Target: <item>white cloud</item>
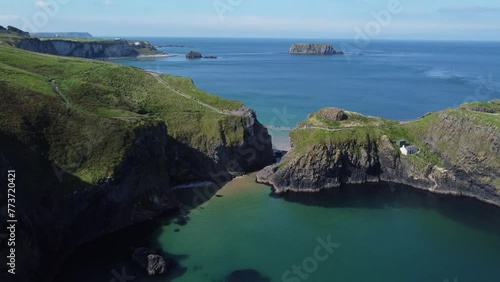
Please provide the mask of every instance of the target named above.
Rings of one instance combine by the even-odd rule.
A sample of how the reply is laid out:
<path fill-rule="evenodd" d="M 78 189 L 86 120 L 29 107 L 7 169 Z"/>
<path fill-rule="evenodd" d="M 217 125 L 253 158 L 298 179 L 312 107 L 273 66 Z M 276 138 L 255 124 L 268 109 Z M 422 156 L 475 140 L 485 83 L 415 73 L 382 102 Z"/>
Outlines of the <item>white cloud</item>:
<path fill-rule="evenodd" d="M 101 3 L 103 6 L 110 7 L 114 7 L 118 6 L 112 1 L 114 0 L 102 0 Z"/>
<path fill-rule="evenodd" d="M 42 0 L 38 0 L 34 2 L 34 6 L 37 7 L 41 8 L 46 7 L 50 6 L 49 5 L 49 3 L 45 1 Z"/>
<path fill-rule="evenodd" d="M 0 15 L 0 22 L 11 23 L 9 22 L 17 21 L 20 17 L 16 15 Z"/>
<path fill-rule="evenodd" d="M 492 7 L 472 6 L 450 6 L 446 7 L 443 7 L 438 10 L 439 12 L 444 13 L 460 13 L 458 14 L 467 13 L 476 13 L 474 14 L 481 13 L 496 13 L 500 12 L 500 7 Z"/>

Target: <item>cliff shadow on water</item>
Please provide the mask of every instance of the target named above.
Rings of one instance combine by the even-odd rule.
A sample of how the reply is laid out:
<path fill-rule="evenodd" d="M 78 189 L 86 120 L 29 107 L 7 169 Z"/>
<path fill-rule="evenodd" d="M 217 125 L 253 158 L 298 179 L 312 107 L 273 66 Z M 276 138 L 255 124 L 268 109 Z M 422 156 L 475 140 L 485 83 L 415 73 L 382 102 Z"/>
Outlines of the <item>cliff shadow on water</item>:
<path fill-rule="evenodd" d="M 158 240 L 162 232 L 162 227 L 168 225 L 172 224 L 176 216 L 171 214 L 167 214 L 161 219 L 153 220 L 135 225 L 109 234 L 91 242 L 82 245 L 68 258 L 58 274 L 55 278 L 53 282 L 63 282 L 70 281 L 77 282 L 100 281 L 109 281 L 120 278 L 120 275 L 139 281 L 170 281 L 182 275 L 188 270 L 182 266 L 182 261 L 188 258 L 188 255 L 174 255 L 163 251 L 160 243 Z M 164 276 L 152 277 L 148 276 L 142 268 L 134 261 L 133 254 L 137 248 L 145 248 L 156 251 L 164 257 L 175 261 L 173 268 L 169 270 L 168 274 Z M 89 258 L 93 259 L 89 263 Z"/>
<path fill-rule="evenodd" d="M 70 281 L 77 282 L 100 281 L 108 281 L 116 277 L 116 273 L 122 274 L 139 281 L 171 281 L 184 275 L 188 270 L 182 263 L 189 258 L 188 254 L 175 255 L 164 251 L 160 239 L 164 234 L 163 229 L 167 226 L 172 225 L 176 227 L 174 232 L 181 232 L 182 227 L 189 223 L 189 214 L 195 209 L 216 195 L 221 188 L 213 184 L 208 186 L 202 186 L 191 188 L 181 188 L 173 191 L 172 200 L 178 204 L 179 208 L 171 210 L 156 218 L 116 231 L 84 244 L 79 247 L 66 259 L 53 282 L 61 282 Z M 148 276 L 133 258 L 134 249 L 145 248 L 149 250 L 154 250 L 165 258 L 174 260 L 174 266 L 167 274 L 156 277 Z M 88 258 L 92 258 L 92 262 L 89 262 Z"/>
<path fill-rule="evenodd" d="M 421 190 L 405 185 L 383 182 L 378 183 L 370 183 L 359 185 L 354 184 L 348 185 L 342 185 L 338 188 L 325 190 L 315 193 L 306 193 L 288 192 L 277 195 L 273 193 L 272 196 L 289 202 L 298 203 L 303 205 L 335 209 L 349 208 L 366 209 L 381 209 L 392 208 L 401 209 L 405 208 L 416 209 L 424 209 L 436 211 L 441 215 L 461 224 L 469 226 L 479 230 L 500 236 L 500 207 L 487 204 L 465 196 L 454 196 L 431 193 L 427 191 Z"/>

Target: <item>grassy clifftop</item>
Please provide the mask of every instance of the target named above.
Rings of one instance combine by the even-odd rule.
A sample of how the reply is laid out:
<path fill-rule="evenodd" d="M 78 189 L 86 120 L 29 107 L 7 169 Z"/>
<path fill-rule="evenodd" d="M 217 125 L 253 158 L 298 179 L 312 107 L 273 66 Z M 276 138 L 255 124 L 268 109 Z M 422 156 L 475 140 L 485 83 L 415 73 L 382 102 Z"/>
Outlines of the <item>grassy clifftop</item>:
<path fill-rule="evenodd" d="M 500 189 L 498 174 L 500 170 L 499 141 L 500 115 L 495 110 L 498 106 L 495 101 L 490 102 L 479 102 L 464 104 L 458 109 L 450 109 L 428 114 L 421 118 L 411 122 L 401 122 L 363 116 L 359 114 L 345 111 L 342 120 L 332 120 L 325 116 L 325 108 L 311 115 L 295 130 L 291 132 L 291 140 L 294 146 L 293 150 L 285 157 L 280 167 L 292 166 L 302 159 L 310 157 L 316 151 L 341 151 L 347 154 L 352 158 L 365 158 L 367 154 L 373 154 L 369 158 L 381 158 L 381 151 L 385 151 L 384 155 L 390 155 L 389 160 L 395 153 L 414 172 L 425 175 L 436 168 L 441 170 L 452 169 L 458 174 L 466 174 L 477 182 L 492 186 Z M 402 139 L 407 140 L 419 148 L 418 153 L 408 156 L 399 155 L 399 149 L 394 142 Z"/>
<path fill-rule="evenodd" d="M 365 117 L 358 114 L 330 108 L 321 110 L 313 114 L 295 130 L 291 132 L 292 149 L 279 164 L 268 167 L 257 174 L 257 181 L 272 185 L 276 193 L 283 193 L 288 191 L 305 192 L 314 192 L 324 189 L 332 189 L 343 184 L 357 184 L 384 181 L 409 185 L 417 188 L 439 193 L 470 196 L 500 206 L 500 114 L 491 112 L 497 102 L 493 100 L 491 103 L 481 102 L 467 104 L 458 109 L 450 109 L 428 114 L 421 118 L 411 122 L 390 121 L 372 117 Z M 419 151 L 415 154 L 407 156 L 401 154 L 395 141 L 404 139 L 418 147 Z"/>
<path fill-rule="evenodd" d="M 59 57 L 29 52 L 6 46 L 0 46 L 0 120 L 3 124 L 0 134 L 11 140 L 17 140 L 21 143 L 36 147 L 51 162 L 87 182 L 91 182 L 110 176 L 140 128 L 154 127 L 161 123 L 167 123 L 169 135 L 174 139 L 181 139 L 204 153 L 213 150 L 213 143 L 223 143 L 229 146 L 243 142 L 244 138 L 243 130 L 234 126 L 244 117 L 224 115 L 202 105 L 196 101 L 201 101 L 214 107 L 232 110 L 241 107 L 241 103 L 220 98 L 198 90 L 189 79 L 165 75 L 159 77 L 177 90 L 192 96 L 196 99 L 186 99 L 158 82 L 156 78 L 139 69 L 120 66 L 105 62 Z M 2 150 L 9 149 L 3 146 Z"/>

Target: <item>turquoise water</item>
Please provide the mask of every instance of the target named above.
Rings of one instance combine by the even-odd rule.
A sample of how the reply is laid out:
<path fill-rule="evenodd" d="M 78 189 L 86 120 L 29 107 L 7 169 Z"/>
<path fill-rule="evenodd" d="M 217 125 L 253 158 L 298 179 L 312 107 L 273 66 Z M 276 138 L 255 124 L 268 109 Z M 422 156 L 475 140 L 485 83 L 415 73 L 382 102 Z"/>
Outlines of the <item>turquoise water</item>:
<path fill-rule="evenodd" d="M 126 229 L 82 247 L 69 259 L 57 281 L 117 281 L 115 274 L 125 272 L 135 277 L 131 281 L 276 281 L 411 282 L 434 281 L 481 282 L 500 281 L 500 209 L 469 199 L 434 195 L 399 185 L 372 185 L 354 186 L 316 194 L 289 194 L 283 198 L 272 198 L 269 187 L 255 184 L 253 175 L 231 182 L 214 197 L 190 214 L 188 219 L 166 216 L 157 220 Z M 293 126 L 321 107 L 336 106 L 370 115 L 409 121 L 428 112 L 456 106 L 470 100 L 488 100 L 500 97 L 500 43 L 474 42 L 419 42 L 373 41 L 366 49 L 349 52 L 350 61 L 342 57 L 292 56 L 285 54 L 291 43 L 301 40 L 146 38 L 154 44 L 187 46 L 162 48 L 178 57 L 116 61 L 123 64 L 156 71 L 191 77 L 200 89 L 231 99 L 240 100 L 256 110 L 262 123 L 279 126 Z M 133 248 L 146 246 L 160 249 L 180 263 L 179 267 L 167 277 L 155 279 L 144 277 L 130 258 Z M 182 56 L 189 50 L 215 55 L 220 59 L 188 61 Z M 274 132 L 274 145 L 287 148 L 287 132 Z M 195 191 L 183 190 L 181 195 L 190 206 Z M 321 240 L 337 244 L 329 253 L 321 249 Z M 294 266 L 302 266 L 302 273 L 294 272 Z M 332 42 L 338 48 L 344 41 L 338 40 Z"/>
<path fill-rule="evenodd" d="M 290 194 L 283 198 L 270 197 L 270 187 L 254 183 L 254 175 L 235 180 L 219 191 L 216 196 L 192 212 L 187 223 L 173 218 L 130 228 L 83 247 L 69 262 L 58 281 L 110 281 L 112 269 L 126 269 L 126 273 L 135 276 L 134 281 L 319 281 L 342 281 L 351 282 L 382 281 L 392 282 L 409 281 L 449 281 L 474 282 L 500 281 L 500 209 L 483 204 L 471 199 L 439 196 L 402 186 L 388 184 L 346 187 L 342 189 L 316 194 Z M 181 266 L 168 277 L 154 279 L 143 277 L 129 258 L 131 249 L 140 246 L 158 247 L 178 260 Z M 237 280 L 227 280 L 227 275 L 238 270 L 245 270 Z M 188 205 L 196 193 L 186 190 L 181 192 Z M 293 273 L 293 265 L 303 267 L 304 261 L 303 279 Z M 326 249 L 322 248 L 321 240 L 335 244 Z M 321 261 L 311 261 L 317 248 Z M 287 270 L 291 271 L 284 277 Z"/>

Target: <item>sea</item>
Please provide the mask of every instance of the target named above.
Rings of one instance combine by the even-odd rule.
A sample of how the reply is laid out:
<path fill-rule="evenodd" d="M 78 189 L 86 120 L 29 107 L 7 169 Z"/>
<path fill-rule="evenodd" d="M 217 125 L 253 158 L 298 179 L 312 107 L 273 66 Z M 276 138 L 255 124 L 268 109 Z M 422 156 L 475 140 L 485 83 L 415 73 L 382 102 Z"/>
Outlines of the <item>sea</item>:
<path fill-rule="evenodd" d="M 255 183 L 255 174 L 234 180 L 218 191 L 214 191 L 215 196 L 187 213 L 166 216 L 116 232 L 81 247 L 68 259 L 55 281 L 177 281 L 181 282 L 230 281 L 278 281 L 289 282 L 312 281 L 366 282 L 373 281 L 396 282 L 485 282 L 500 281 L 500 209 L 473 199 L 432 194 L 405 186 L 386 183 L 343 187 L 315 194 L 290 194 L 280 197 L 272 196 L 270 187 Z M 233 39 L 211 38 L 134 38 L 149 41 L 172 57 L 114 60 L 119 64 L 192 78 L 198 88 L 225 98 L 240 101 L 255 110 L 261 123 L 276 127 L 293 127 L 312 113 L 324 107 L 336 107 L 369 115 L 404 121 L 413 120 L 429 112 L 454 107 L 469 101 L 500 99 L 500 42 L 393 41 L 375 40 L 361 46 L 352 40 L 330 39 Z M 157 248 L 179 264 L 165 277 L 148 278 L 131 258 L 132 250 L 138 247 Z M 286 54 L 291 44 L 300 42 L 329 43 L 346 53 L 338 56 L 307 56 Z M 287 130 L 271 130 L 274 147 L 286 150 L 290 147 Z M 187 60 L 184 55 L 191 50 L 218 57 L 214 59 Z M 189 205 L 200 190 L 183 190 L 177 192 Z"/>

